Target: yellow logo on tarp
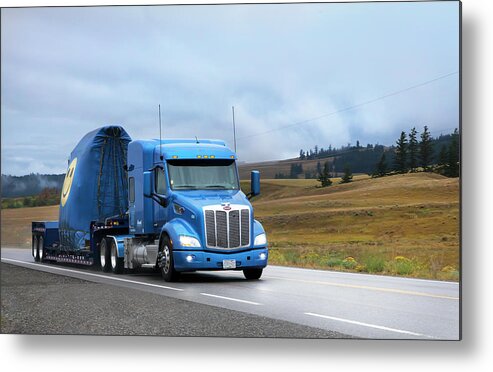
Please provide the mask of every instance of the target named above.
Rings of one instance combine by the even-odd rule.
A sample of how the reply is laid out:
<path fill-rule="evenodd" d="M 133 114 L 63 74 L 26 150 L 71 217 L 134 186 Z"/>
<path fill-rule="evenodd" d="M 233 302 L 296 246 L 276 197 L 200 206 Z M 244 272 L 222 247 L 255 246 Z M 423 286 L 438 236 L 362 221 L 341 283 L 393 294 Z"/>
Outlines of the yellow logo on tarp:
<path fill-rule="evenodd" d="M 77 158 L 74 158 L 71 163 L 67 171 L 64 181 L 62 189 L 61 197 L 61 201 L 62 207 L 66 204 L 66 202 L 68 199 L 74 176 L 75 170 L 77 163 Z"/>

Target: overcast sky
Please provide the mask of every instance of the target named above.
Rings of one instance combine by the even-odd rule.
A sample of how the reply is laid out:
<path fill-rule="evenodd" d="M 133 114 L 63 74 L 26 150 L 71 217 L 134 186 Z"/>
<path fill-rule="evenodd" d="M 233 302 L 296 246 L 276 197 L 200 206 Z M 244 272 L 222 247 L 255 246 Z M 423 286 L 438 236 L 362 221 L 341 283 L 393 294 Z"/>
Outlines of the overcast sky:
<path fill-rule="evenodd" d="M 68 155 L 83 135 L 92 129 L 109 124 L 121 124 L 133 139 L 159 138 L 158 107 L 161 103 L 164 137 L 221 138 L 233 147 L 231 107 L 235 106 L 238 154 L 241 161 L 264 161 L 298 156 L 300 148 L 340 146 L 351 142 L 393 144 L 402 130 L 428 125 L 433 135 L 452 132 L 459 124 L 459 2 L 244 5 L 53 8 L 1 9 L 1 165 L 3 174 L 62 173 L 66 170 Z"/>

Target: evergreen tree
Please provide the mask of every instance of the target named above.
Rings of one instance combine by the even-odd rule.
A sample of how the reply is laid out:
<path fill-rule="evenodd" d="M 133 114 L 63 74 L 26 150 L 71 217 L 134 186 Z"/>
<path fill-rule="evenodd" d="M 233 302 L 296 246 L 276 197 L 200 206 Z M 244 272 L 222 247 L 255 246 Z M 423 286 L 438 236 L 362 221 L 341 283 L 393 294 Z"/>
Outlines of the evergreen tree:
<path fill-rule="evenodd" d="M 352 173 L 348 164 L 346 164 L 344 168 L 344 174 L 340 182 L 341 183 L 347 183 L 351 182 L 353 177 L 352 174 Z"/>
<path fill-rule="evenodd" d="M 324 164 L 324 167 L 323 172 L 319 173 L 318 181 L 321 182 L 321 187 L 326 187 L 331 185 L 332 183 L 331 179 L 330 181 L 329 163 L 327 160 Z"/>
<path fill-rule="evenodd" d="M 290 166 L 290 174 L 289 178 L 294 179 L 298 178 L 298 175 L 303 173 L 303 171 L 302 164 L 294 163 L 293 162 Z"/>
<path fill-rule="evenodd" d="M 322 173 L 322 170 L 321 165 L 319 160 L 317 163 L 317 171 L 316 169 L 317 175 L 318 175 Z"/>
<path fill-rule="evenodd" d="M 455 129 L 452 135 L 452 140 L 449 146 L 448 152 L 448 156 L 447 169 L 446 175 L 450 177 L 459 177 L 460 172 L 459 159 L 459 136 L 458 131 L 459 130 Z"/>
<path fill-rule="evenodd" d="M 305 154 L 302 148 L 300 151 L 299 159 L 302 160 L 306 159 L 305 158 Z"/>
<path fill-rule="evenodd" d="M 441 166 L 446 166 L 448 162 L 448 154 L 447 147 L 444 145 L 442 145 L 439 155 L 439 157 L 438 164 Z"/>
<path fill-rule="evenodd" d="M 408 146 L 409 158 L 409 167 L 411 171 L 411 172 L 415 172 L 417 167 L 418 143 L 417 138 L 417 136 L 416 138 L 417 132 L 414 126 L 409 134 L 409 142 Z"/>
<path fill-rule="evenodd" d="M 387 166 L 385 153 L 382 153 L 382 155 L 379 162 L 378 161 L 376 172 L 375 174 L 379 176 L 385 176 L 387 172 Z"/>
<path fill-rule="evenodd" d="M 425 171 L 429 171 L 429 167 L 432 161 L 433 151 L 433 147 L 431 142 L 432 140 L 427 126 L 424 126 L 424 130 L 421 136 L 421 141 L 419 145 L 420 161 L 421 165 Z"/>
<path fill-rule="evenodd" d="M 407 173 L 407 160 L 408 148 L 408 144 L 405 132 L 402 130 L 400 137 L 396 143 L 397 145 L 395 151 L 395 166 L 396 170 L 400 173 Z"/>

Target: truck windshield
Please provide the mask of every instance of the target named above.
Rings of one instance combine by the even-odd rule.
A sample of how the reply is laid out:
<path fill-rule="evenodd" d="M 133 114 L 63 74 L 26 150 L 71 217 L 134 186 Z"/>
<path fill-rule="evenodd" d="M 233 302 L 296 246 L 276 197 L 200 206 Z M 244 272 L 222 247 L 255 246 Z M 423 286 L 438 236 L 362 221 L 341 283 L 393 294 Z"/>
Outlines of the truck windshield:
<path fill-rule="evenodd" d="M 216 189 L 221 190 L 235 190 L 239 189 L 239 184 L 237 176 L 236 168 L 234 159 L 185 159 L 181 160 L 170 160 L 167 162 L 171 188 L 175 190 L 194 190 L 196 189 L 205 190 L 203 189 L 212 190 Z"/>

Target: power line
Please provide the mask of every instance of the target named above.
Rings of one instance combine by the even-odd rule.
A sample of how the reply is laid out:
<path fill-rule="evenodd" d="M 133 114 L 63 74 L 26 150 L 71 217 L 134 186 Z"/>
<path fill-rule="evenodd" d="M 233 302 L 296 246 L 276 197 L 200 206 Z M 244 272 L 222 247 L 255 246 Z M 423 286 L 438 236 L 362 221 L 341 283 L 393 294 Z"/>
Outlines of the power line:
<path fill-rule="evenodd" d="M 414 89 L 424 86 L 453 75 L 458 74 L 458 71 L 450 73 L 438 77 L 415 85 L 396 91 L 383 95 L 373 99 L 369 100 L 350 106 L 316 117 L 276 128 L 266 131 L 249 135 L 247 136 L 236 138 L 239 140 L 250 138 L 263 135 L 283 129 L 289 128 L 300 125 L 333 115 L 346 111 L 347 111 L 366 105 L 370 104 L 383 99 L 403 93 L 408 91 Z"/>

